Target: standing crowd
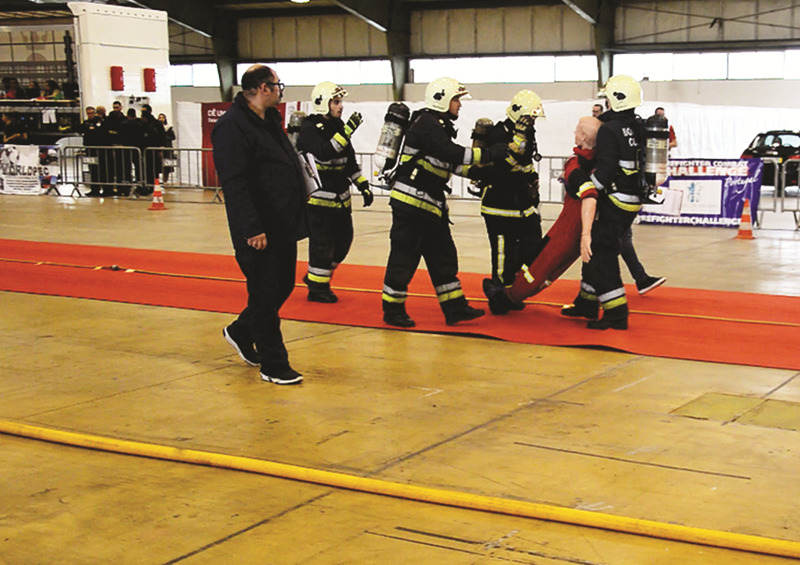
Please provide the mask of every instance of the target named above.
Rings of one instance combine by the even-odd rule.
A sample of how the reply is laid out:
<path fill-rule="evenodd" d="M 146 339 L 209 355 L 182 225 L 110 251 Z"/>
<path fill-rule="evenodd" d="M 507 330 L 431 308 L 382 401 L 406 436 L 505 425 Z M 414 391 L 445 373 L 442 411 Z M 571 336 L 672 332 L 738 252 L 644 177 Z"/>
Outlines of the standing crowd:
<path fill-rule="evenodd" d="M 575 131 L 576 151 L 564 168 L 565 200 L 562 213 L 544 237 L 539 212 L 538 151 L 534 121 L 545 113 L 537 93 L 523 89 L 512 98 L 503 118 L 479 136 L 475 131 L 471 148 L 457 144 L 455 125 L 468 90 L 455 79 L 445 77 L 432 81 L 426 89 L 424 107 L 410 116 L 396 163 L 388 178 L 392 219 L 389 251 L 382 290 L 383 320 L 387 325 L 408 328 L 416 324 L 407 311 L 408 287 L 423 258 L 447 325 L 471 321 L 486 314 L 468 303 L 459 281 L 457 248 L 451 234 L 447 195 L 452 174 L 473 178 L 481 193 L 481 209 L 491 247 L 492 276 L 483 281 L 491 312 L 497 315 L 524 308 L 524 298 L 544 289 L 580 257 L 582 264 L 581 288 L 573 303 L 562 307 L 563 316 L 586 319 L 589 330 L 627 329 L 629 312 L 617 256 L 626 245 L 633 252 L 630 228 L 654 184 L 645 177 L 645 128 L 635 109 L 643 103 L 640 83 L 625 75 L 611 76 L 602 92 L 608 106 L 595 105 L 592 116 L 580 119 Z M 308 271 L 304 276 L 309 301 L 330 304 L 339 301 L 330 284 L 336 268 L 345 259 L 353 240 L 351 184 L 362 194 L 364 207 L 373 204 L 373 193 L 356 160 L 351 141 L 363 118 L 356 112 L 343 121 L 345 89 L 331 82 L 322 82 L 312 91 L 312 114 L 304 119 L 294 146 L 286 134 L 278 108 L 285 87 L 275 71 L 263 65 L 253 65 L 242 75 L 242 88 L 228 112 L 219 119 L 212 134 L 214 160 L 225 197 L 228 222 L 237 261 L 247 281 L 248 303 L 237 319 L 223 330 L 223 335 L 246 363 L 259 367 L 263 381 L 294 385 L 304 378 L 291 367 L 281 333 L 279 310 L 294 288 L 298 240 L 309 237 Z M 647 275 L 639 262 L 634 275 L 641 295 L 662 284 L 667 279 Z"/>
<path fill-rule="evenodd" d="M 104 106 L 89 106 L 85 107 L 86 119 L 79 128 L 89 155 L 94 158 L 89 168 L 90 180 L 88 196 L 127 196 L 136 184 L 141 195 L 151 193 L 154 180 L 163 173 L 162 152 L 145 150 L 154 146 L 158 148 L 170 147 L 174 134 L 168 135 L 172 130 L 168 127 L 166 115 L 162 114 L 155 118 L 150 104 L 142 104 L 138 118 L 136 108 L 130 108 L 123 114 L 121 101 L 113 101 L 111 112 L 107 114 Z M 138 159 L 140 154 L 144 156 L 143 160 Z"/>

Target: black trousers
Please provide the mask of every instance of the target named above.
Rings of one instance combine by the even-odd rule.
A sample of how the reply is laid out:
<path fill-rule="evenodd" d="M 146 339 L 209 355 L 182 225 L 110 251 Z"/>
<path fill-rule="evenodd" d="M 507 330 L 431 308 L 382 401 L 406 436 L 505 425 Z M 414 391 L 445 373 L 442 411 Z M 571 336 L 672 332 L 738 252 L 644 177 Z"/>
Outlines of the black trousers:
<path fill-rule="evenodd" d="M 402 296 L 401 301 L 396 303 L 388 303 L 384 300 L 384 311 L 392 310 L 398 303 L 401 308 L 410 283 L 417 269 L 421 258 L 424 258 L 429 275 L 440 302 L 440 306 L 445 313 L 465 302 L 458 276 L 458 261 L 457 252 L 450 230 L 448 218 L 429 219 L 392 208 L 392 226 L 390 232 L 390 251 L 384 281 L 384 292 L 390 289 L 393 294 Z"/>
<path fill-rule="evenodd" d="M 310 287 L 328 288 L 330 284 L 330 278 L 335 267 L 345 259 L 351 247 L 354 235 L 351 209 L 329 208 L 308 204 L 307 209 L 309 224 L 309 261 Z"/>
<path fill-rule="evenodd" d="M 297 254 L 297 244 L 293 241 L 269 241 L 266 249 L 259 251 L 249 247 L 236 250 L 236 260 L 246 279 L 248 298 L 247 305 L 235 322 L 237 334 L 251 337 L 260 356 L 262 370 L 273 374 L 289 367 L 288 354 L 284 344 L 280 326 L 279 310 L 294 289 Z"/>
<path fill-rule="evenodd" d="M 492 272 L 492 278 L 505 286 L 509 286 L 513 284 L 515 276 L 523 264 L 529 265 L 538 253 L 542 238 L 541 219 L 537 213 L 525 218 L 510 218 L 484 215 L 484 217 L 491 248 Z"/>
<path fill-rule="evenodd" d="M 593 287 L 602 305 L 608 302 L 603 297 L 614 291 L 620 291 L 624 297 L 624 287 L 621 277 L 619 259 L 621 244 L 620 240 L 630 227 L 638 212 L 631 212 L 623 210 L 615 205 L 606 197 L 600 197 L 598 201 L 597 217 L 592 227 L 592 256 L 589 262 L 582 265 L 582 280 Z"/>

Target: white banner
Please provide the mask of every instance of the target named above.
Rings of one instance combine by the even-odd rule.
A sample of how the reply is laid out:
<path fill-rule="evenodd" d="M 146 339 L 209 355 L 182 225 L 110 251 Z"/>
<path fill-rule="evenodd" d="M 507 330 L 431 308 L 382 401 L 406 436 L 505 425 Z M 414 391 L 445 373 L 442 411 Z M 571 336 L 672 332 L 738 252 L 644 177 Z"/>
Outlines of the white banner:
<path fill-rule="evenodd" d="M 5 145 L 0 147 L 0 194 L 19 194 L 36 195 L 43 194 L 47 189 L 42 187 L 42 179 L 49 185 L 51 177 L 55 177 L 58 173 L 58 163 L 53 151 L 49 151 L 47 147 L 41 147 L 34 145 Z M 42 149 L 44 157 L 40 156 Z"/>

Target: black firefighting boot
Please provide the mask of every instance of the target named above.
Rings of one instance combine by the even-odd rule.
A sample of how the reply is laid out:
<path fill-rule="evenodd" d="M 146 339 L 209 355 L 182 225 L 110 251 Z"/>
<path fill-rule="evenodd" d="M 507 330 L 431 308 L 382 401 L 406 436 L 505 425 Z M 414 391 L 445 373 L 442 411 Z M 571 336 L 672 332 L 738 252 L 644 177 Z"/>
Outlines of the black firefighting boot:
<path fill-rule="evenodd" d="M 599 304 L 598 300 L 590 300 L 580 295 L 578 295 L 572 304 L 564 305 L 561 310 L 561 315 L 569 317 L 581 317 L 596 321 L 599 315 Z"/>
<path fill-rule="evenodd" d="M 622 304 L 611 309 L 605 310 L 602 318 L 598 320 L 592 320 L 587 323 L 587 328 L 599 330 L 611 329 L 620 330 L 628 330 L 628 320 L 629 310 L 627 304 Z"/>
<path fill-rule="evenodd" d="M 308 275 L 304 275 L 303 282 L 308 286 L 308 293 L 307 300 L 312 302 L 327 303 L 335 303 L 338 301 L 338 297 L 332 291 L 329 284 L 317 283 L 309 280 Z"/>
<path fill-rule="evenodd" d="M 454 325 L 460 322 L 469 321 L 483 316 L 486 312 L 482 309 L 472 308 L 464 297 L 457 298 L 459 299 L 450 300 L 441 304 L 442 309 L 445 315 L 445 320 L 447 325 Z"/>
<path fill-rule="evenodd" d="M 383 301 L 383 320 L 386 324 L 403 328 L 410 328 L 415 326 L 414 320 L 410 318 L 406 312 L 405 305 L 404 303 L 392 303 Z"/>
<path fill-rule="evenodd" d="M 500 282 L 486 277 L 483 281 L 483 291 L 488 300 L 490 310 L 493 315 L 503 315 L 512 310 L 520 310 L 524 308 L 524 303 L 516 303 L 509 297 L 504 286 Z"/>

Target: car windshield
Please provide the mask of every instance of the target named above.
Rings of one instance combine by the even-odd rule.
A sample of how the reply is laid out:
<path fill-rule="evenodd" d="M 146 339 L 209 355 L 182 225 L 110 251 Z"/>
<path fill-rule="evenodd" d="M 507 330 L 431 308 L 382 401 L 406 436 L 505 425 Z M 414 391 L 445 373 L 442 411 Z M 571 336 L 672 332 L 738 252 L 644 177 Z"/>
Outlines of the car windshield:
<path fill-rule="evenodd" d="M 750 148 L 769 147 L 782 147 L 800 148 L 800 134 L 789 132 L 770 132 L 763 134 L 761 134 L 755 138 L 751 144 Z"/>

